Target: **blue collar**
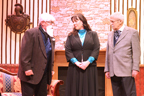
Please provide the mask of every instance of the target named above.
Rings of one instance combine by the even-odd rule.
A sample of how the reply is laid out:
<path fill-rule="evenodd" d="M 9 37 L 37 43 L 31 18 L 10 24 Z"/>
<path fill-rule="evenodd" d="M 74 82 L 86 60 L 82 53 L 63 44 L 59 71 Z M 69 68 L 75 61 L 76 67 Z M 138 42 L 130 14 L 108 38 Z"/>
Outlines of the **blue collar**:
<path fill-rule="evenodd" d="M 80 30 L 77 32 L 81 34 L 86 32 L 86 30 L 84 29 Z"/>

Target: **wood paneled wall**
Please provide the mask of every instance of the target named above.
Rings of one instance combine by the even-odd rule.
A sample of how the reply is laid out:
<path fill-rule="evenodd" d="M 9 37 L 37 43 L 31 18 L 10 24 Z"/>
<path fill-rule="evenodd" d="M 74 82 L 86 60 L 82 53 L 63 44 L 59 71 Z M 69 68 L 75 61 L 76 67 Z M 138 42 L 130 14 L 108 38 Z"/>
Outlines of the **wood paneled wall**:
<path fill-rule="evenodd" d="M 19 55 L 21 43 L 21 40 L 24 34 L 25 33 L 17 34 L 11 31 L 11 30 L 7 25 L 6 27 L 5 19 L 6 19 L 8 15 L 15 14 L 14 12 L 15 6 L 13 6 L 17 3 L 18 3 L 22 4 L 23 8 L 23 12 L 30 15 L 30 22 L 32 23 L 30 27 L 30 28 L 35 27 L 38 25 L 38 19 L 40 14 L 44 12 L 50 12 L 50 0 L 0 0 L 0 63 L 3 64 L 18 64 L 19 62 Z"/>

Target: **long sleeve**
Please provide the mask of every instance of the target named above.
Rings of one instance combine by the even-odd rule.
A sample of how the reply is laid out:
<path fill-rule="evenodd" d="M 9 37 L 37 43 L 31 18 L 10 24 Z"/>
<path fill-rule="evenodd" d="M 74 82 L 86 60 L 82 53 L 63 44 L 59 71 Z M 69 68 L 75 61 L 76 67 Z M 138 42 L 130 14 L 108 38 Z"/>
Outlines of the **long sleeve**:
<path fill-rule="evenodd" d="M 94 48 L 91 54 L 91 56 L 95 58 L 95 60 L 97 60 L 99 53 L 100 45 L 97 33 L 95 32 L 93 32 L 93 37 L 92 37 L 94 41 Z"/>
<path fill-rule="evenodd" d="M 131 40 L 132 38 L 132 53 L 133 59 L 132 57 L 133 61 L 132 59 L 133 63 L 132 69 L 135 70 L 139 71 L 140 57 L 140 47 L 139 36 L 137 31 L 136 30 L 133 34 Z"/>
<path fill-rule="evenodd" d="M 94 57 L 90 56 L 88 59 L 88 60 L 91 64 L 95 59 Z"/>
<path fill-rule="evenodd" d="M 70 41 L 71 36 L 68 36 L 66 42 L 65 47 L 65 51 L 67 62 L 69 62 L 71 58 L 75 58 L 71 48 L 71 41 L 70 43 L 71 39 Z"/>
<path fill-rule="evenodd" d="M 20 56 L 21 60 L 20 58 L 21 65 L 24 71 L 32 69 L 31 68 L 31 60 L 32 54 L 33 44 L 33 40 L 32 36 L 29 31 L 26 31 L 23 37 L 22 41 L 21 50 L 21 55 Z"/>
<path fill-rule="evenodd" d="M 109 70 L 108 61 L 109 63 L 108 58 L 108 53 L 109 49 L 108 42 L 107 43 L 107 47 L 106 52 L 105 65 L 104 72 L 108 72 Z"/>

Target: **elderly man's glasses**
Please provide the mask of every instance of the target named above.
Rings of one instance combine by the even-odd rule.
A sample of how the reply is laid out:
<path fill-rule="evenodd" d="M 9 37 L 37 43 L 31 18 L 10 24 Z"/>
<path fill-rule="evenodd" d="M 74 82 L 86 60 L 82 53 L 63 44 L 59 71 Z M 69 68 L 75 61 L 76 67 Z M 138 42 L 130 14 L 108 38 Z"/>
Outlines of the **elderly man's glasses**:
<path fill-rule="evenodd" d="M 119 21 L 119 19 L 117 20 L 110 20 L 111 23 L 115 23 L 115 22 Z"/>
<path fill-rule="evenodd" d="M 50 25 L 54 25 L 54 22 L 52 21 L 45 21 L 46 24 Z"/>

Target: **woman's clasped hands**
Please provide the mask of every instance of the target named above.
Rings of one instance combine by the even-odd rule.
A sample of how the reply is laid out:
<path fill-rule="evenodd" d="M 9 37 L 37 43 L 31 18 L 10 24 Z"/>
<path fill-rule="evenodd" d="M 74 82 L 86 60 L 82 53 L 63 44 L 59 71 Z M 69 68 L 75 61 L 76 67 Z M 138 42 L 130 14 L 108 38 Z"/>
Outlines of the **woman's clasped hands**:
<path fill-rule="evenodd" d="M 75 61 L 76 66 L 77 66 L 82 69 L 84 70 L 89 66 L 90 62 L 89 61 L 85 61 L 81 62 L 77 61 L 76 63 Z"/>

